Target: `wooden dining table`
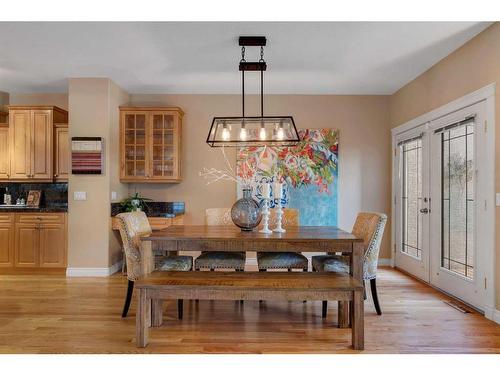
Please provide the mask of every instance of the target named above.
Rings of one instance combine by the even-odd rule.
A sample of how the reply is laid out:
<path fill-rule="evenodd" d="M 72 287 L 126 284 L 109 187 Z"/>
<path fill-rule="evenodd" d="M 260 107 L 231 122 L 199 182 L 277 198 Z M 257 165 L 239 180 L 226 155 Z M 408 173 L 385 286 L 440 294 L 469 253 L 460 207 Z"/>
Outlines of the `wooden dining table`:
<path fill-rule="evenodd" d="M 307 226 L 287 227 L 285 233 L 262 234 L 258 230 L 250 231 L 242 231 L 234 226 L 179 225 L 174 225 L 162 230 L 153 231 L 150 235 L 141 238 L 142 275 L 146 275 L 154 271 L 154 256 L 151 243 L 156 242 L 159 248 L 165 251 L 180 252 L 218 251 L 239 252 L 256 252 L 260 251 L 273 252 L 293 251 L 298 252 L 339 252 L 349 256 L 351 276 L 362 283 L 363 273 L 364 249 L 363 241 L 352 234 L 336 227 L 330 226 Z M 339 311 L 339 326 L 348 326 L 348 308 Z"/>

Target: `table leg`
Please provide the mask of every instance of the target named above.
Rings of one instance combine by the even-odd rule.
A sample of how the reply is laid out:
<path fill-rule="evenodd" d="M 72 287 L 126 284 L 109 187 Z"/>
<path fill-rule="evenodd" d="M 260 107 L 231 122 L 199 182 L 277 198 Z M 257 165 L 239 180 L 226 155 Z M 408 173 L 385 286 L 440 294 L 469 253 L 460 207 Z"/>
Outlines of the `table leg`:
<path fill-rule="evenodd" d="M 141 255 L 141 275 L 144 276 L 149 274 L 154 271 L 155 266 L 154 261 L 154 256 L 152 248 L 152 241 L 141 241 L 140 249 Z"/>
<path fill-rule="evenodd" d="M 350 312 L 352 325 L 352 341 L 353 349 L 358 350 L 364 350 L 364 306 L 363 291 L 354 291 L 353 296 L 352 307 Z"/>
<path fill-rule="evenodd" d="M 143 348 L 147 346 L 148 342 L 148 333 L 151 317 L 151 300 L 147 296 L 147 290 L 140 288 L 138 290 L 138 305 L 136 315 L 136 341 L 137 347 Z"/>
<path fill-rule="evenodd" d="M 350 272 L 353 277 L 362 283 L 363 283 L 363 274 L 364 252 L 364 247 L 363 243 L 357 242 L 353 244 L 352 255 L 350 258 L 351 262 L 350 267 Z"/>
<path fill-rule="evenodd" d="M 152 302 L 152 311 L 151 315 L 152 323 L 151 327 L 159 327 L 162 325 L 163 321 L 163 315 L 162 317 L 163 309 L 163 300 L 157 299 L 153 299 Z"/>

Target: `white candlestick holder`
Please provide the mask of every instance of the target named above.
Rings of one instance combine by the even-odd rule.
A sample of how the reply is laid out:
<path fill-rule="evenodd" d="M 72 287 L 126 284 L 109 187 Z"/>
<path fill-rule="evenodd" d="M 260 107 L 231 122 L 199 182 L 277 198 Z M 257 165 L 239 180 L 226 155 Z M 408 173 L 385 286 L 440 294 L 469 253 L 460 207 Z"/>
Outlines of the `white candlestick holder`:
<path fill-rule="evenodd" d="M 263 224 L 263 228 L 259 231 L 260 233 L 271 234 L 272 230 L 269 229 L 269 223 L 270 209 L 269 211 L 270 199 L 268 198 L 264 198 L 263 201 L 263 206 L 262 213 L 263 217 L 262 220 Z"/>
<path fill-rule="evenodd" d="M 285 233 L 286 231 L 282 226 L 283 208 L 282 209 L 281 197 L 276 200 L 278 200 L 277 205 L 276 211 L 277 223 L 276 228 L 272 231 L 279 233 Z"/>

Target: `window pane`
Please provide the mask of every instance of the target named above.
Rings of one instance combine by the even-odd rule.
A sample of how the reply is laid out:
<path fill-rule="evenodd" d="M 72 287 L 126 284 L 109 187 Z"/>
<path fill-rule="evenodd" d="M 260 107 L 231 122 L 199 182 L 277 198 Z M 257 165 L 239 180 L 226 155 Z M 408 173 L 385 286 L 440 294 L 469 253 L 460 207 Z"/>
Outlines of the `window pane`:
<path fill-rule="evenodd" d="M 473 125 L 464 125 L 445 131 L 441 136 L 441 144 L 442 162 L 441 166 L 442 186 L 442 237 L 441 266 L 466 277 L 473 278 L 474 256 L 474 184 L 473 176 L 474 152 Z"/>
<path fill-rule="evenodd" d="M 421 214 L 419 210 L 422 208 L 422 148 L 421 138 L 402 145 L 400 150 L 402 157 L 402 231 L 402 252 L 417 258 L 421 258 L 422 220 Z"/>

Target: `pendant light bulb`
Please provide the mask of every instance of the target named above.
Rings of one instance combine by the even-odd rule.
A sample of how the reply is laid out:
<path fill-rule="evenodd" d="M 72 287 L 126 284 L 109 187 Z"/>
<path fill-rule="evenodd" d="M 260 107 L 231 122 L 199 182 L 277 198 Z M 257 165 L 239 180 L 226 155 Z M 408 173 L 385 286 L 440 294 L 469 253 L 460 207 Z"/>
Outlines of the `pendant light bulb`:
<path fill-rule="evenodd" d="M 283 126 L 281 123 L 277 131 L 277 139 L 279 140 L 283 140 L 284 138 L 284 131 Z"/>
<path fill-rule="evenodd" d="M 230 133 L 228 129 L 226 124 L 224 124 L 223 127 L 221 135 L 223 141 L 228 141 L 230 138 Z"/>
<path fill-rule="evenodd" d="M 240 131 L 240 140 L 245 141 L 247 138 L 247 131 L 245 127 L 243 125 Z"/>
<path fill-rule="evenodd" d="M 266 132 L 265 127 L 262 123 L 260 130 L 259 135 L 260 140 L 266 140 L 267 135 Z"/>

